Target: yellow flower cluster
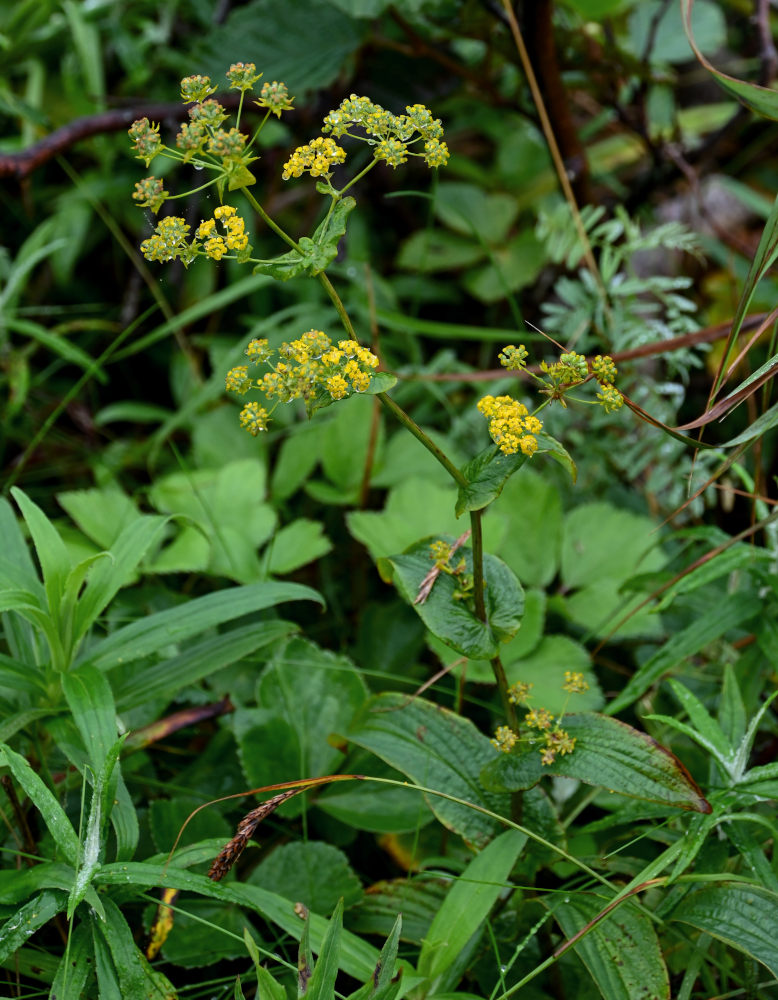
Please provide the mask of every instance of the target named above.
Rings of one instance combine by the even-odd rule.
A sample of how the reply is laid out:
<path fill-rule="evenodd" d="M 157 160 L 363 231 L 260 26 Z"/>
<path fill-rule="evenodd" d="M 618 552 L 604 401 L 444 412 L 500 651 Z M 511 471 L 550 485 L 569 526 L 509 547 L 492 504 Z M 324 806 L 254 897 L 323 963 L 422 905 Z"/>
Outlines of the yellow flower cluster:
<path fill-rule="evenodd" d="M 507 753 L 511 751 L 518 741 L 518 736 L 509 726 L 499 726 L 495 732 L 495 736 L 491 741 L 492 745 L 501 752 Z"/>
<path fill-rule="evenodd" d="M 487 395 L 478 402 L 477 408 L 489 421 L 489 432 L 492 439 L 506 456 L 520 452 L 529 457 L 537 451 L 538 445 L 535 435 L 542 430 L 542 423 L 538 418 L 530 414 L 525 406 L 508 396 L 495 396 Z"/>
<path fill-rule="evenodd" d="M 317 137 L 308 144 L 295 149 L 290 158 L 284 165 L 282 176 L 285 180 L 291 177 L 299 177 L 307 170 L 313 177 L 330 175 L 332 166 L 345 162 L 346 151 L 336 144 L 334 140 L 328 137 Z"/>
<path fill-rule="evenodd" d="M 528 729 L 537 730 L 542 736 L 542 744 L 539 748 L 543 765 L 553 763 L 557 755 L 563 756 L 571 753 L 575 750 L 576 739 L 561 727 L 562 714 L 556 720 L 546 707 L 532 708 L 525 714 L 524 723 Z M 520 739 L 533 744 L 538 743 L 538 736 L 521 737 L 508 726 L 499 726 L 491 742 L 500 752 L 509 753 Z M 570 694 L 582 693 L 588 690 L 589 686 L 582 672 L 567 671 L 564 673 L 565 681 L 561 688 Z M 508 690 L 508 700 L 515 705 L 527 705 L 531 698 L 530 692 L 533 684 L 524 682 L 515 682 Z"/>
<path fill-rule="evenodd" d="M 192 241 L 187 240 L 191 228 L 183 218 L 171 216 L 164 218 L 158 223 L 152 236 L 141 244 L 141 250 L 145 258 L 152 261 L 168 261 L 179 258 L 187 267 L 197 256 L 204 256 L 219 261 L 231 250 L 237 255 L 250 251 L 244 221 L 232 206 L 224 205 L 216 207 L 213 218 L 201 222 Z M 216 229 L 217 220 L 221 223 L 224 233 L 223 237 Z"/>
<path fill-rule="evenodd" d="M 245 352 L 251 364 L 268 363 L 271 369 L 260 379 L 252 380 L 246 365 L 236 366 L 227 373 L 225 384 L 227 390 L 242 395 L 253 387 L 260 389 L 267 398 L 285 402 L 300 398 L 307 402 L 324 392 L 331 400 L 344 399 L 353 392 L 364 392 L 370 387 L 371 372 L 379 365 L 379 359 L 371 351 L 352 340 L 342 340 L 335 346 L 322 330 L 310 330 L 297 339 L 283 344 L 275 351 L 269 348 L 267 340 L 255 339 L 250 342 Z M 254 434 L 266 429 L 270 414 L 255 403 L 249 403 L 241 411 L 240 424 Z M 279 359 L 273 363 L 276 353 Z"/>

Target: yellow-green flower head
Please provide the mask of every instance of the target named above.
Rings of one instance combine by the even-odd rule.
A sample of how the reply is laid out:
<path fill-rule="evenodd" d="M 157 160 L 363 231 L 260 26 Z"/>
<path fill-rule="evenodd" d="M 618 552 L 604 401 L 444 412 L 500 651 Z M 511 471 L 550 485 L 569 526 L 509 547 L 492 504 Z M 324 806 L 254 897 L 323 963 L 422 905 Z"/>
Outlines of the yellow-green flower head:
<path fill-rule="evenodd" d="M 557 725 L 553 730 L 545 733 L 545 737 L 546 748 L 555 754 L 559 754 L 563 756 L 573 752 L 575 748 L 576 739 L 572 737 L 563 729 Z"/>
<path fill-rule="evenodd" d="M 250 341 L 245 351 L 246 356 L 254 363 L 259 363 L 267 361 L 272 355 L 272 351 L 268 348 L 268 339 L 255 339 Z"/>
<path fill-rule="evenodd" d="M 249 402 L 242 408 L 239 419 L 241 426 L 254 436 L 256 436 L 261 432 L 267 430 L 269 415 L 267 411 L 256 402 Z"/>
<path fill-rule="evenodd" d="M 489 434 L 505 455 L 517 454 L 520 450 L 527 457 L 537 452 L 538 444 L 534 435 L 542 429 L 542 422 L 536 417 L 528 414 L 527 408 L 521 403 L 508 396 L 494 397 L 489 395 L 482 398 L 477 405 L 478 410 L 489 420 Z"/>
<path fill-rule="evenodd" d="M 518 736 L 509 726 L 499 726 L 496 731 L 494 738 L 490 741 L 497 750 L 504 753 L 509 753 L 518 741 Z"/>
<path fill-rule="evenodd" d="M 437 564 L 446 564 L 451 556 L 451 544 L 441 540 L 436 540 L 430 544 L 430 558 Z"/>
<path fill-rule="evenodd" d="M 231 65 L 226 75 L 230 85 L 230 89 L 237 89 L 243 91 L 250 90 L 255 82 L 259 80 L 262 74 L 257 74 L 255 64 L 239 62 Z"/>
<path fill-rule="evenodd" d="M 219 261 L 227 254 L 228 249 L 222 237 L 217 235 L 210 238 L 204 243 L 203 248 L 207 256 L 214 260 Z"/>
<path fill-rule="evenodd" d="M 508 690 L 508 699 L 513 704 L 520 705 L 524 704 L 528 701 L 533 684 L 526 682 L 515 682 Z"/>
<path fill-rule="evenodd" d="M 375 148 L 374 153 L 375 160 L 385 160 L 388 165 L 394 168 L 406 162 L 407 162 L 407 146 L 402 142 L 396 139 L 391 138 L 382 140 Z"/>
<path fill-rule="evenodd" d="M 145 258 L 152 261 L 170 261 L 179 257 L 184 263 L 189 263 L 193 258 L 187 239 L 191 227 L 180 217 L 168 216 L 158 223 L 152 236 L 141 244 L 141 250 Z"/>
<path fill-rule="evenodd" d="M 424 139 L 430 140 L 435 139 L 440 139 L 443 135 L 443 129 L 441 121 L 433 118 L 429 109 L 425 106 L 417 103 L 411 106 L 406 107 L 407 116 L 414 129 L 418 131 Z"/>
<path fill-rule="evenodd" d="M 198 123 L 211 128 L 218 128 L 228 117 L 222 105 L 214 99 L 210 99 L 197 104 L 187 110 L 192 123 Z"/>
<path fill-rule="evenodd" d="M 176 144 L 177 148 L 184 152 L 184 162 L 188 162 L 194 155 L 202 151 L 204 145 L 207 138 L 207 134 L 205 126 L 199 122 L 182 123 L 176 138 Z"/>
<path fill-rule="evenodd" d="M 565 682 L 562 687 L 564 691 L 571 693 L 583 693 L 589 689 L 589 685 L 582 672 L 578 672 L 564 671 Z"/>
<path fill-rule="evenodd" d="M 334 401 L 348 397 L 348 384 L 345 379 L 340 375 L 335 375 L 326 379 L 326 387 Z"/>
<path fill-rule="evenodd" d="M 558 366 L 560 376 L 567 382 L 583 381 L 588 376 L 588 366 L 584 356 L 573 352 L 560 354 Z"/>
<path fill-rule="evenodd" d="M 529 354 L 522 343 L 518 347 L 511 345 L 506 346 L 498 356 L 501 365 L 509 370 L 523 370 L 526 366 L 526 360 Z"/>
<path fill-rule="evenodd" d="M 424 142 L 424 159 L 427 165 L 431 168 L 437 168 L 446 165 L 450 157 L 449 151 L 446 143 L 437 139 L 431 139 Z"/>
<path fill-rule="evenodd" d="M 164 189 L 163 183 L 161 179 L 151 176 L 135 184 L 135 190 L 133 194 L 133 199 L 138 202 L 139 207 L 149 207 L 156 215 L 163 202 L 168 198 L 168 194 Z"/>
<path fill-rule="evenodd" d="M 528 727 L 543 730 L 550 729 L 554 717 L 543 707 L 538 709 L 533 709 L 525 715 L 525 722 Z"/>
<path fill-rule="evenodd" d="M 216 87 L 211 85 L 211 82 L 208 76 L 194 75 L 181 80 L 181 98 L 184 103 L 189 103 L 195 101 L 203 101 L 216 91 Z"/>
<path fill-rule="evenodd" d="M 133 147 L 136 152 L 136 158 L 142 159 L 147 167 L 163 146 L 159 134 L 159 124 L 149 123 L 149 118 L 145 117 L 134 122 L 127 133 L 133 141 Z"/>
<path fill-rule="evenodd" d="M 313 329 L 303 334 L 301 339 L 305 342 L 311 358 L 318 359 L 328 350 L 331 345 L 330 338 L 322 331 Z M 342 350 L 342 344 L 340 346 Z"/>
<path fill-rule="evenodd" d="M 243 395 L 252 387 L 252 380 L 248 373 L 248 366 L 236 366 L 227 373 L 225 380 L 225 386 L 227 391 L 234 392 Z"/>
<path fill-rule="evenodd" d="M 332 166 L 345 162 L 346 155 L 345 150 L 337 145 L 332 138 L 317 137 L 308 144 L 295 149 L 290 158 L 284 165 L 282 176 L 285 180 L 291 177 L 300 177 L 306 170 L 313 177 L 330 175 Z"/>
<path fill-rule="evenodd" d="M 284 83 L 276 81 L 271 82 L 273 83 L 265 82 L 262 87 L 259 100 L 255 102 L 258 106 L 266 108 L 280 118 L 282 111 L 293 110 L 293 103 L 294 98 L 289 96 L 288 89 Z"/>
<path fill-rule="evenodd" d="M 603 407 L 607 413 L 613 412 L 621 408 L 623 404 L 623 397 L 620 391 L 612 385 L 607 384 L 603 384 L 600 391 L 597 395 L 597 400 Z"/>
<path fill-rule="evenodd" d="M 605 356 L 597 355 L 592 363 L 592 370 L 597 380 L 603 385 L 614 383 L 617 375 L 617 368 L 610 356 Z"/>
<path fill-rule="evenodd" d="M 223 159 L 234 159 L 240 157 L 244 152 L 247 139 L 245 135 L 234 127 L 227 131 L 218 128 L 210 137 L 207 146 L 207 151 L 212 154 Z"/>

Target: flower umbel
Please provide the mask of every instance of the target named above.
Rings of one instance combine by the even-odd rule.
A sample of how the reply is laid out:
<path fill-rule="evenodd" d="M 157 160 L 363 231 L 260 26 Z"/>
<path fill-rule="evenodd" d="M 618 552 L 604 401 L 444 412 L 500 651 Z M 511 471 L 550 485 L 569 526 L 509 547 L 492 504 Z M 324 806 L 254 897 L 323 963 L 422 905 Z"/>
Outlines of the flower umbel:
<path fill-rule="evenodd" d="M 509 396 L 496 397 L 488 395 L 481 399 L 477 405 L 478 410 L 489 420 L 489 434 L 502 452 L 508 456 L 520 452 L 529 457 L 537 451 L 538 445 L 535 435 L 542 429 L 542 423 L 536 416 L 530 415 L 526 407 Z"/>

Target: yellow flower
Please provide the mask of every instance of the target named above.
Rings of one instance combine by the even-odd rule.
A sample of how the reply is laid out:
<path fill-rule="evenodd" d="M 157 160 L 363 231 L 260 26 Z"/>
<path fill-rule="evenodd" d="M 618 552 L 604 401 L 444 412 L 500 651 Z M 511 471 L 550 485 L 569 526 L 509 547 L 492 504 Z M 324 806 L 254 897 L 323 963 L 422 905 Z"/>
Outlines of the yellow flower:
<path fill-rule="evenodd" d="M 508 753 L 514 747 L 518 740 L 517 734 L 508 726 L 499 726 L 496 731 L 494 738 L 490 741 L 495 748 L 501 752 Z"/>
<path fill-rule="evenodd" d="M 581 693 L 589 690 L 589 685 L 585 679 L 583 673 L 577 672 L 565 671 L 565 682 L 562 687 L 566 691 L 570 693 Z"/>
<path fill-rule="evenodd" d="M 345 379 L 339 375 L 335 375 L 326 379 L 326 387 L 334 401 L 348 397 L 348 385 Z"/>

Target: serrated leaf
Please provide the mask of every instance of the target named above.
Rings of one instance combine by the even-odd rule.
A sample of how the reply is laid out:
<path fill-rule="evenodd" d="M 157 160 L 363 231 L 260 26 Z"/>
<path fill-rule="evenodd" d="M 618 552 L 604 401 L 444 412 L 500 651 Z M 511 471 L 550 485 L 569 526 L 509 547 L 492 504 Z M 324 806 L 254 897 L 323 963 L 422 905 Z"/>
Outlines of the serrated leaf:
<path fill-rule="evenodd" d="M 577 742 L 571 754 L 557 757 L 553 763 L 544 768 L 548 773 L 573 778 L 629 796 L 662 803 L 669 807 L 710 813 L 711 807 L 687 771 L 672 753 L 647 735 L 620 721 L 595 713 L 564 715 L 561 725 Z"/>

